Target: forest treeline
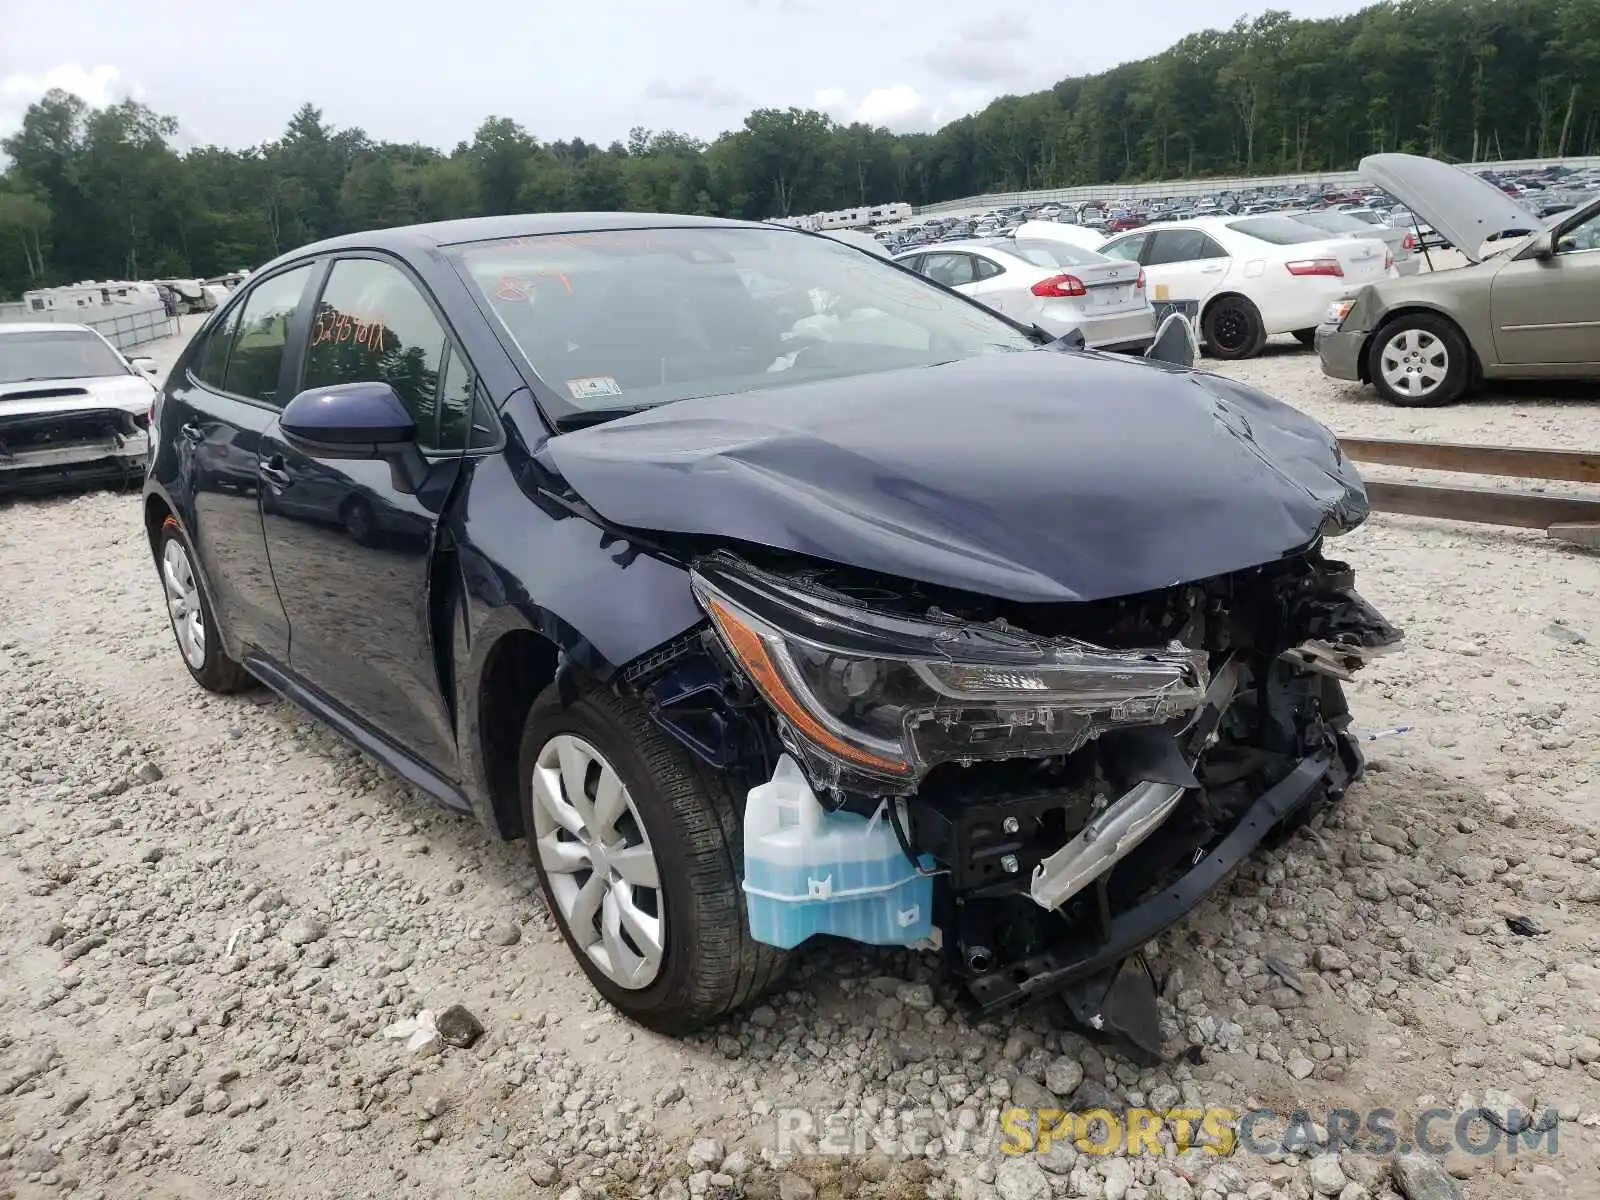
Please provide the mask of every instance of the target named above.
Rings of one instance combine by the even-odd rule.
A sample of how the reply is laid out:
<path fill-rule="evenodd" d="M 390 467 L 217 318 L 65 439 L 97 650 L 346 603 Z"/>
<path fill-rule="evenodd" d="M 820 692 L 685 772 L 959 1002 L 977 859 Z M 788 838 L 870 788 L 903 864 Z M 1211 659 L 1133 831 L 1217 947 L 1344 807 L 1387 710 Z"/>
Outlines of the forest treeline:
<path fill-rule="evenodd" d="M 538 140 L 510 118 L 492 116 L 455 149 L 376 141 L 357 128 L 335 129 L 312 103 L 294 113 L 280 139 L 249 149 L 175 149 L 176 121 L 133 101 L 94 110 L 72 95 L 54 91 L 29 108 L 18 133 L 0 143 L 9 159 L 0 181 L 0 298 L 46 284 L 89 278 L 209 275 L 258 264 L 282 251 L 337 232 L 425 220 L 520 211 L 629 209 L 760 218 L 895 200 L 919 204 L 987 192 L 1146 180 L 1349 168 L 1367 153 L 1403 149 L 1459 162 L 1600 153 L 1600 0 L 1389 0 L 1342 19 L 1298 20 L 1279 10 L 1186 37 L 1161 54 L 1027 95 L 1007 96 L 932 133 L 899 134 L 801 109 L 759 109 L 709 144 L 678 133 L 637 128 L 615 144 Z"/>

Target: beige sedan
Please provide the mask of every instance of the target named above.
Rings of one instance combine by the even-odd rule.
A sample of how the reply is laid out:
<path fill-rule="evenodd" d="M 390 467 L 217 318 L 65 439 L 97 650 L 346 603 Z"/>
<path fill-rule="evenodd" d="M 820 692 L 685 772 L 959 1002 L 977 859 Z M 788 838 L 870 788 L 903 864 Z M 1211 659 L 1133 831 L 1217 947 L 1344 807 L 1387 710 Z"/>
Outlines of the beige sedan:
<path fill-rule="evenodd" d="M 1487 183 L 1446 164 L 1420 158 L 1429 167 L 1386 178 L 1381 165 L 1376 177 L 1394 194 L 1398 177 L 1407 204 L 1436 227 L 1470 260 L 1466 266 L 1370 283 L 1334 305 L 1317 332 L 1315 342 L 1326 375 L 1370 384 L 1385 400 L 1401 406 L 1430 407 L 1450 404 L 1486 382 L 1510 379 L 1600 379 L 1600 199 L 1564 215 L 1550 228 Z M 1492 199 L 1453 180 L 1448 192 L 1428 189 L 1438 167 L 1482 185 Z M 1381 155 L 1381 160 L 1412 159 L 1404 155 Z"/>

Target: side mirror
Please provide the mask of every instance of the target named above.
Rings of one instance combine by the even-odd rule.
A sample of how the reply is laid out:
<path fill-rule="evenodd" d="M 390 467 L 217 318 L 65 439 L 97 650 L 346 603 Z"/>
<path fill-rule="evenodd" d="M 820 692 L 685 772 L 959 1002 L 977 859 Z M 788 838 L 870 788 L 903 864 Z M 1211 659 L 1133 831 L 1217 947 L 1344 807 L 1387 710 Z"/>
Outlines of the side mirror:
<path fill-rule="evenodd" d="M 417 445 L 418 426 L 391 385 L 379 382 L 358 382 L 308 389 L 295 396 L 279 417 L 278 425 L 287 443 L 309 457 L 339 460 L 387 460 L 390 464 L 395 488 L 410 494 L 419 486 L 427 465 Z"/>
<path fill-rule="evenodd" d="M 154 359 L 147 357 L 135 357 L 128 360 L 130 366 L 136 370 L 152 378 L 158 377 L 160 367 Z"/>
<path fill-rule="evenodd" d="M 1555 257 L 1555 246 L 1552 232 L 1546 231 L 1536 235 L 1532 241 L 1527 252 L 1528 256 L 1539 261 L 1549 261 Z"/>

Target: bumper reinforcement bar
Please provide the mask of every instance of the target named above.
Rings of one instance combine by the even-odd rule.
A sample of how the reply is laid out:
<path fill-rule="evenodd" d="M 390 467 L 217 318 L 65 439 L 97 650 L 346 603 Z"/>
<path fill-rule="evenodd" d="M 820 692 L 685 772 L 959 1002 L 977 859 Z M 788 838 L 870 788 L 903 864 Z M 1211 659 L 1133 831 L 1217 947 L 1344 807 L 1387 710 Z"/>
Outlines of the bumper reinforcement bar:
<path fill-rule="evenodd" d="M 1185 874 L 1154 896 L 1110 919 L 1104 940 L 1077 937 L 1004 970 L 972 979 L 968 986 L 980 1008 L 987 1011 L 1040 994 L 1048 993 L 1110 968 L 1182 918 L 1214 890 L 1244 861 L 1282 820 L 1300 808 L 1325 781 L 1342 788 L 1355 773 L 1334 746 L 1302 759 L 1286 777 L 1262 794 L 1228 834 Z"/>

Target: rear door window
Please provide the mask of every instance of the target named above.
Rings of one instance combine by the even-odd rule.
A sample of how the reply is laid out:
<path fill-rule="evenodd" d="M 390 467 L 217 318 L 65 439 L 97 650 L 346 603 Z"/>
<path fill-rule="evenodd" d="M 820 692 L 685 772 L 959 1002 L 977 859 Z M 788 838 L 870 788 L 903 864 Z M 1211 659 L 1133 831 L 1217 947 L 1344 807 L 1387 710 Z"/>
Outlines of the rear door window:
<path fill-rule="evenodd" d="M 925 257 L 921 273 L 937 282 L 949 287 L 973 283 L 977 277 L 974 267 L 975 259 L 969 254 L 944 252 L 931 254 Z"/>
<path fill-rule="evenodd" d="M 218 391 L 225 390 L 225 372 L 230 350 L 237 331 L 242 307 L 237 305 L 227 311 L 208 333 L 203 343 L 198 347 L 190 369 L 194 377 L 204 385 Z"/>
<path fill-rule="evenodd" d="M 245 299 L 226 365 L 223 391 L 281 408 L 288 400 L 278 394 L 284 358 L 292 323 L 311 275 L 311 264 L 306 264 L 259 282 Z"/>
<path fill-rule="evenodd" d="M 1004 273 L 1005 268 L 998 263 L 985 257 L 974 255 L 974 276 L 978 282 L 996 277 Z"/>
<path fill-rule="evenodd" d="M 1154 235 L 1150 251 L 1145 259 L 1145 264 L 1151 266 L 1189 262 L 1204 259 L 1226 257 L 1226 251 L 1202 231 L 1197 229 L 1169 229 L 1159 231 Z"/>

